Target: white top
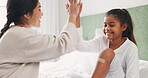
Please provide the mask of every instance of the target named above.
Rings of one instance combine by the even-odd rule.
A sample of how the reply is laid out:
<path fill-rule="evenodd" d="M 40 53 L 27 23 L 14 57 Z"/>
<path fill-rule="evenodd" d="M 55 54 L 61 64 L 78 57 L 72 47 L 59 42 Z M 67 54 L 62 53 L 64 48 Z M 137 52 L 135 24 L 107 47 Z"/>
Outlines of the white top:
<path fill-rule="evenodd" d="M 119 59 L 121 63 L 123 70 L 126 76 L 125 78 L 139 78 L 139 64 L 138 59 L 139 61 L 138 54 L 138 50 L 136 45 L 131 41 L 127 38 L 125 42 L 118 48 L 115 50 L 114 51 Z M 109 41 L 106 37 L 102 35 L 98 35 L 99 33 L 103 33 L 97 30 L 96 31 L 96 37 L 93 39 L 88 41 L 84 41 L 82 37 L 82 36 L 81 37 L 81 41 L 79 42 L 81 42 L 77 48 L 80 51 L 84 51 L 103 52 L 101 51 L 107 48 L 109 48 Z M 80 34 L 79 35 L 83 35 L 82 34 L 82 29 L 80 29 L 78 30 Z"/>
<path fill-rule="evenodd" d="M 74 24 L 72 23 L 67 23 L 65 26 L 65 27 L 59 36 L 57 36 L 49 34 L 41 34 L 37 32 L 31 28 L 20 27 L 18 26 L 14 26 L 6 31 L 6 32 L 2 37 L 0 40 L 0 78 L 37 78 L 38 76 L 39 66 L 39 62 L 56 58 L 64 54 L 66 50 L 67 51 L 71 49 L 69 48 L 72 48 L 77 45 L 78 41 L 79 43 L 79 38 L 77 30 Z"/>

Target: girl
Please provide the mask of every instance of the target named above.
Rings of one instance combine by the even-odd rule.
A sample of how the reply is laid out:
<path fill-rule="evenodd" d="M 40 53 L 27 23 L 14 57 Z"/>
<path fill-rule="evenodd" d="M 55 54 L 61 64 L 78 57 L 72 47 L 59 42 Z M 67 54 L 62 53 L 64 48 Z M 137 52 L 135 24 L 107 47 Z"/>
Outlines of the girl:
<path fill-rule="evenodd" d="M 102 52 L 103 49 L 109 48 L 113 50 L 118 58 L 119 58 L 120 62 L 121 62 L 122 68 L 125 74 L 125 78 L 139 78 L 139 73 L 138 50 L 137 48 L 135 39 L 133 33 L 133 23 L 131 17 L 129 13 L 126 9 L 113 9 L 109 11 L 106 14 L 104 21 L 104 27 L 103 29 L 104 35 L 102 35 L 97 31 L 97 33 L 96 35 L 100 34 L 100 35 L 93 39 L 88 41 L 83 41 L 83 39 L 81 36 L 81 40 L 79 46 L 78 45 L 77 50 L 82 51 L 93 51 Z M 81 21 L 77 20 L 77 26 L 80 26 L 80 22 Z M 83 35 L 81 34 L 82 32 L 80 28 L 80 31 L 80 35 Z M 97 73 L 93 75 L 97 76 Z M 96 70 L 94 71 L 100 71 L 98 70 L 100 69 Z M 99 64 L 96 65 L 99 66 Z"/>
<path fill-rule="evenodd" d="M 121 64 L 119 60 L 115 54 L 113 50 L 113 49 L 107 47 L 103 48 L 97 45 L 101 45 L 103 44 L 99 44 L 102 42 L 98 42 L 96 41 L 100 38 L 88 41 L 84 41 L 82 37 L 82 31 L 83 30 L 79 29 L 78 28 L 79 34 L 81 37 L 79 45 L 75 48 L 80 51 L 84 51 L 88 52 L 91 51 L 95 52 L 93 51 L 99 52 L 97 51 L 101 52 L 99 57 L 98 58 L 97 64 L 94 72 L 92 76 L 92 78 L 124 78 L 125 75 L 122 69 Z M 76 20 L 76 26 L 79 27 L 80 27 L 80 12 L 82 11 L 82 7 L 80 7 L 80 10 L 78 16 Z M 66 7 L 69 12 L 69 4 L 66 4 Z M 100 50 L 97 49 L 100 47 Z"/>

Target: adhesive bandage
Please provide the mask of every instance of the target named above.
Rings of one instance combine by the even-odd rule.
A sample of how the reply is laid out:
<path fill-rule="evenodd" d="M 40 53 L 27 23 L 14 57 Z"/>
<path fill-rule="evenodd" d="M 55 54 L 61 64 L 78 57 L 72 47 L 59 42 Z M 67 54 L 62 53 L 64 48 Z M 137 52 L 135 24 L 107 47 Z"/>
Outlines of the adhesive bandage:
<path fill-rule="evenodd" d="M 98 61 L 102 63 L 105 63 L 105 59 L 102 58 L 98 58 Z"/>

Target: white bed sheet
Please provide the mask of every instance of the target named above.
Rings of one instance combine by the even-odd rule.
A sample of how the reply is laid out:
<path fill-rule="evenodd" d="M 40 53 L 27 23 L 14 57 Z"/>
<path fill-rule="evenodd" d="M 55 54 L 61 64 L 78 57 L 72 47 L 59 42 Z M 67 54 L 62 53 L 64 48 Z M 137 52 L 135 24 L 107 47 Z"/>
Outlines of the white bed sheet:
<path fill-rule="evenodd" d="M 139 61 L 139 70 L 140 78 L 148 78 L 148 61 L 140 60 Z"/>
<path fill-rule="evenodd" d="M 59 58 L 58 58 L 59 60 L 55 62 L 53 60 L 51 61 L 45 61 L 40 63 L 39 76 L 39 78 L 90 78 L 92 72 L 95 66 L 93 65 L 96 65 L 91 63 L 95 63 L 98 55 L 97 53 L 86 53 L 75 51 L 74 52 L 66 54 Z M 95 59 L 93 60 L 90 59 Z"/>
<path fill-rule="evenodd" d="M 74 52 L 66 54 L 61 57 L 57 59 L 56 60 L 58 61 L 53 60 L 45 61 L 40 63 L 39 76 L 39 78 L 91 78 L 91 74 L 92 74 L 95 68 L 96 62 L 97 62 L 97 58 L 99 54 L 97 53 L 93 53 L 87 52 L 83 53 L 83 52 L 74 51 Z M 148 73 L 147 75 L 148 69 L 148 61 L 140 60 L 139 59 L 139 64 L 140 78 L 148 78 Z"/>

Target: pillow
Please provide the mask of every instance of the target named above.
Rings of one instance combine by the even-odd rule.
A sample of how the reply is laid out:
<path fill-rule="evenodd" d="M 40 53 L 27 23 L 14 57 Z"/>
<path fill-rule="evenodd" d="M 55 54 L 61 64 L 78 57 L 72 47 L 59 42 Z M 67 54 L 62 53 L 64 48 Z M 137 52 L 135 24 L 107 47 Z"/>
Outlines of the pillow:
<path fill-rule="evenodd" d="M 148 78 L 148 73 L 147 75 L 148 71 L 148 61 L 143 60 L 139 60 L 139 70 L 140 78 Z"/>

